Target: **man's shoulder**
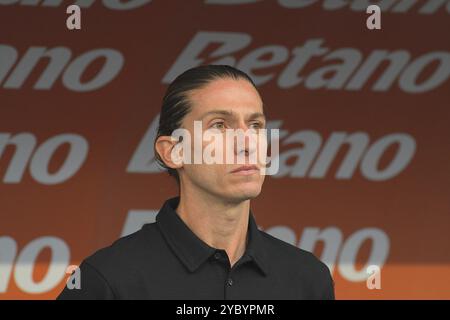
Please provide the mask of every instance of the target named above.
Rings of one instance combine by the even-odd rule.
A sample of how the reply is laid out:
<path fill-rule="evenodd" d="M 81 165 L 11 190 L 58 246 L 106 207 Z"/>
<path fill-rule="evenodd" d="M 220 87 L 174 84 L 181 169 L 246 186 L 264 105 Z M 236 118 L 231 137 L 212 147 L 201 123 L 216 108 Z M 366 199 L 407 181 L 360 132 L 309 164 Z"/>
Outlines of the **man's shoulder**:
<path fill-rule="evenodd" d="M 279 239 L 263 231 L 260 230 L 264 245 L 266 249 L 271 266 L 277 274 L 284 275 L 286 280 L 288 278 L 290 283 L 298 283 L 297 290 L 305 290 L 300 295 L 307 299 L 334 299 L 334 283 L 329 269 L 326 264 L 319 259 L 312 253 L 297 247 Z"/>
<path fill-rule="evenodd" d="M 140 230 L 115 240 L 111 245 L 104 247 L 96 251 L 91 255 L 86 258 L 83 262 L 100 271 L 103 272 L 110 270 L 120 270 L 122 267 L 129 266 L 131 261 L 135 262 L 141 260 L 148 260 L 151 256 L 152 248 L 158 244 L 160 236 L 155 222 L 144 225 Z"/>
<path fill-rule="evenodd" d="M 302 249 L 260 230 L 261 237 L 263 238 L 263 242 L 270 260 L 275 261 L 285 269 L 289 269 L 294 270 L 308 274 L 311 273 L 328 274 L 329 270 L 327 266 L 311 252 Z"/>

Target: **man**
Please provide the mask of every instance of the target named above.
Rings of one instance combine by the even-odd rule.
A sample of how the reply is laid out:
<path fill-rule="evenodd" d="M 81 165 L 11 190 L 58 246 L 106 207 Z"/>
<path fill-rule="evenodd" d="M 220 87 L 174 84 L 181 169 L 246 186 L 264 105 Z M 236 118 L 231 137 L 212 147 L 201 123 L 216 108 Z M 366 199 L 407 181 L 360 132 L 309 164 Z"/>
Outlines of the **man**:
<path fill-rule="evenodd" d="M 210 130 L 225 137 L 225 130 L 236 130 L 261 129 L 265 127 L 265 119 L 261 97 L 251 79 L 244 73 L 232 67 L 219 65 L 209 65 L 191 69 L 178 76 L 169 87 L 163 100 L 157 136 L 154 147 L 157 160 L 177 181 L 179 188 L 179 196 L 166 201 L 159 212 L 155 223 L 145 225 L 140 231 L 120 239 L 109 247 L 101 250 L 84 260 L 80 267 L 81 273 L 81 289 L 64 289 L 58 299 L 334 299 L 333 281 L 327 267 L 312 254 L 275 238 L 258 229 L 250 207 L 250 200 L 259 195 L 265 176 L 260 160 L 255 164 L 248 160 L 260 145 L 251 144 L 248 135 L 241 147 L 225 139 L 223 149 L 218 148 L 213 151 L 219 154 L 231 148 L 235 156 L 241 155 L 245 160 L 245 164 L 231 163 L 192 163 L 188 157 L 182 158 L 189 161 L 176 161 L 174 151 L 184 139 L 174 139 L 172 135 L 176 129 L 183 129 L 194 136 L 194 122 L 199 120 L 204 131 Z M 189 149 L 181 149 L 181 157 L 185 156 Z M 202 151 L 207 145 L 206 141 L 202 140 Z M 197 151 L 192 143 L 192 155 Z"/>

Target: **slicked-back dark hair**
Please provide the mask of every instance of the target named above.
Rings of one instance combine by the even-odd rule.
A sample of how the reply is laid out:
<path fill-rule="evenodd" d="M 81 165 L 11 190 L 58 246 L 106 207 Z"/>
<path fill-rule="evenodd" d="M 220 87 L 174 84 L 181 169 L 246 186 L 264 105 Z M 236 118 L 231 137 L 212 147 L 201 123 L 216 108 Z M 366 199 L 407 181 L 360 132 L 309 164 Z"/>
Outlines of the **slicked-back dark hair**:
<path fill-rule="evenodd" d="M 215 80 L 230 78 L 236 80 L 245 79 L 256 88 L 256 86 L 250 77 L 244 72 L 228 65 L 204 65 L 189 69 L 181 74 L 169 85 L 163 98 L 157 133 L 154 143 L 154 149 L 157 139 L 161 136 L 168 136 L 172 135 L 173 131 L 181 127 L 182 121 L 186 115 L 190 112 L 192 105 L 188 98 L 188 93 L 193 90 L 201 88 Z M 178 185 L 180 185 L 180 180 L 177 170 L 167 167 L 155 149 L 155 157 L 158 164 L 168 171 L 169 175 L 173 176 L 176 180 Z"/>

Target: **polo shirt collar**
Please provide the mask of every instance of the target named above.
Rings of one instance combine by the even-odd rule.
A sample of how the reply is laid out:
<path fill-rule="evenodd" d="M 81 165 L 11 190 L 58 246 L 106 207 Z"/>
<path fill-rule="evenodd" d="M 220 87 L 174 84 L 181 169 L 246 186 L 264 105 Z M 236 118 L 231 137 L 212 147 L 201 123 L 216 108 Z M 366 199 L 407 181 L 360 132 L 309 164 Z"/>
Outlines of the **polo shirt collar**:
<path fill-rule="evenodd" d="M 166 200 L 156 217 L 156 222 L 164 237 L 174 252 L 187 268 L 192 272 L 196 270 L 209 258 L 218 250 L 209 246 L 194 234 L 179 216 L 176 211 L 179 201 L 179 196 Z M 245 253 L 251 258 L 263 273 L 264 275 L 268 274 L 268 262 L 262 239 L 261 230 L 260 232 L 250 209 L 248 229 L 248 241 Z"/>

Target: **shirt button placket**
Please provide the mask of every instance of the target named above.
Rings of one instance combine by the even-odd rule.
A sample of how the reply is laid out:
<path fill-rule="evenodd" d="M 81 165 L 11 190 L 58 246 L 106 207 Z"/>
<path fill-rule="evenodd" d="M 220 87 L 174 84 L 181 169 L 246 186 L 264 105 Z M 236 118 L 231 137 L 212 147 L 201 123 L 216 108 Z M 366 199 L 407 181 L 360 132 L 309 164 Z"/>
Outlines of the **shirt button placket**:
<path fill-rule="evenodd" d="M 225 256 L 227 261 L 227 268 L 224 286 L 224 292 L 225 296 L 224 299 L 226 300 L 233 299 L 233 286 L 235 286 L 235 282 L 232 276 L 233 272 L 226 254 L 225 252 Z M 223 258 L 223 256 L 220 257 Z"/>
<path fill-rule="evenodd" d="M 234 292 L 233 288 L 235 284 L 235 282 L 231 275 L 231 272 L 229 272 L 227 277 L 225 281 L 225 298 L 226 300 L 233 299 L 234 296 L 233 292 Z"/>

